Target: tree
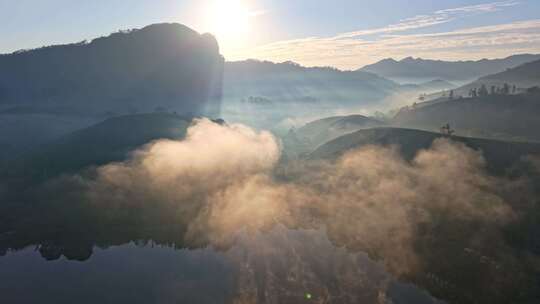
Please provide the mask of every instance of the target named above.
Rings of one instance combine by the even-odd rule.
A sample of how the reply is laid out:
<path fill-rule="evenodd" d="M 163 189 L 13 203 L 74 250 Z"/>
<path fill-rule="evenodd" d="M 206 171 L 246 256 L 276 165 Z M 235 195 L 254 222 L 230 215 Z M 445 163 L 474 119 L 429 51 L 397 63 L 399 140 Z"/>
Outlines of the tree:
<path fill-rule="evenodd" d="M 529 94 L 531 94 L 540 93 L 540 88 L 539 86 L 535 86 L 533 87 L 527 88 L 526 92 Z"/>
<path fill-rule="evenodd" d="M 510 92 L 510 86 L 506 83 L 504 83 L 502 91 L 503 96 L 504 95 L 508 95 Z"/>
<path fill-rule="evenodd" d="M 449 123 L 445 124 L 447 125 L 443 125 L 440 129 L 441 133 L 442 134 L 446 136 L 452 136 L 455 132 L 456 131 L 451 128 Z"/>
<path fill-rule="evenodd" d="M 485 84 L 482 84 L 482 85 L 478 91 L 478 96 L 479 96 L 483 97 L 489 95 L 489 93 Z"/>

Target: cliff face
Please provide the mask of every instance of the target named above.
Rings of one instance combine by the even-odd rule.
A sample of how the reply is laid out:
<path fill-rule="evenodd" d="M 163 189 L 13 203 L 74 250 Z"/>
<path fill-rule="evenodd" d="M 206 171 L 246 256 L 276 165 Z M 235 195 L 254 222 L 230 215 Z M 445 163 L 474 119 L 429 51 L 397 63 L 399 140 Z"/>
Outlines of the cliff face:
<path fill-rule="evenodd" d="M 51 108 L 61 108 L 65 111 L 88 114 L 111 112 L 120 114 L 161 110 L 177 111 L 183 114 L 212 115 L 219 109 L 223 68 L 223 58 L 219 53 L 218 43 L 213 36 L 206 34 L 202 35 L 180 24 L 156 24 L 137 30 L 119 32 L 87 42 L 65 45 L 53 46 L 10 54 L 0 55 L 0 106 L 5 107 L 16 107 L 31 108 L 34 112 L 45 111 Z"/>

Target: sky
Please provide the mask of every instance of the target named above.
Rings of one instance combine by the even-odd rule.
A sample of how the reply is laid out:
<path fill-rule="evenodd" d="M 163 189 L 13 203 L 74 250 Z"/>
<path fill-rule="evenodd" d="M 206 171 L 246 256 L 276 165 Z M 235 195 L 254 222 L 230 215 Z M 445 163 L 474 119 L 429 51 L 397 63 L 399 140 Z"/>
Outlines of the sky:
<path fill-rule="evenodd" d="M 475 60 L 485 58 L 499 58 L 519 53 L 540 53 L 540 0 L 504 0 L 500 1 L 446 0 L 285 0 L 102 0 L 84 1 L 62 0 L 0 0 L 0 54 L 47 45 L 77 42 L 103 36 L 122 29 L 140 28 L 153 23 L 174 22 L 185 24 L 200 32 L 210 32 L 217 36 L 223 54 L 227 60 L 241 60 L 250 58 L 277 62 L 294 61 L 307 66 L 331 66 L 347 70 L 352 70 L 388 57 L 401 59 L 409 56 L 445 60 Z"/>

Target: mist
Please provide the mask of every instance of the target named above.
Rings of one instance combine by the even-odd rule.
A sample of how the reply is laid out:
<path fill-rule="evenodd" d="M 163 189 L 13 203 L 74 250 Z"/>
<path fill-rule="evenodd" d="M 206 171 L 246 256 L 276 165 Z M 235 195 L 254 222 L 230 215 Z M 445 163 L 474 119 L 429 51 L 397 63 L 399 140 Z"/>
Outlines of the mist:
<path fill-rule="evenodd" d="M 302 161 L 280 166 L 280 142 L 268 132 L 258 132 L 240 124 L 220 125 L 205 119 L 199 119 L 189 128 L 184 141 L 159 140 L 134 151 L 130 160 L 99 167 L 92 178 L 79 176 L 85 185 L 84 200 L 108 213 L 112 210 L 134 208 L 139 206 L 165 208 L 177 216 L 178 221 L 187 222 L 186 239 L 196 243 L 204 239 L 217 246 L 225 246 L 233 241 L 236 233 L 243 231 L 257 232 L 281 224 L 289 227 L 326 228 L 331 239 L 342 245 L 372 253 L 383 258 L 388 267 L 400 274 L 416 271 L 421 263 L 413 247 L 419 227 L 428 227 L 441 218 L 479 223 L 488 227 L 497 227 L 511 221 L 516 216 L 505 199 L 500 186 L 504 180 L 486 174 L 484 160 L 481 153 L 446 139 L 436 140 L 430 149 L 421 151 L 410 163 L 401 157 L 397 147 L 370 146 L 355 150 L 334 161 Z"/>

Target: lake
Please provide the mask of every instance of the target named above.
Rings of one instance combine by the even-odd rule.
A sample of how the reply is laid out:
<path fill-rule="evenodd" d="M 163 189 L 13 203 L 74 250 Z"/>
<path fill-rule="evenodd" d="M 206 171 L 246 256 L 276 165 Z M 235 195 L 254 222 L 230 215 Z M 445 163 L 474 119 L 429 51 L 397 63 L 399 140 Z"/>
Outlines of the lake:
<path fill-rule="evenodd" d="M 437 303 L 426 292 L 410 284 L 400 282 L 386 272 L 383 265 L 370 259 L 365 253 L 352 251 L 334 246 L 323 230 L 294 230 L 279 226 L 265 232 L 248 233 L 243 231 L 235 237 L 235 242 L 225 248 L 208 247 L 195 249 L 177 248 L 156 244 L 152 241 L 140 242 L 131 241 L 121 245 L 93 247 L 90 257 L 81 261 L 68 259 L 63 255 L 52 261 L 41 256 L 39 246 L 29 246 L 22 250 L 8 252 L 0 260 L 0 293 L 2 303 L 421 303 Z"/>

